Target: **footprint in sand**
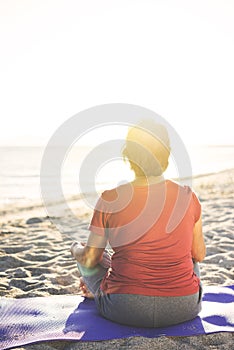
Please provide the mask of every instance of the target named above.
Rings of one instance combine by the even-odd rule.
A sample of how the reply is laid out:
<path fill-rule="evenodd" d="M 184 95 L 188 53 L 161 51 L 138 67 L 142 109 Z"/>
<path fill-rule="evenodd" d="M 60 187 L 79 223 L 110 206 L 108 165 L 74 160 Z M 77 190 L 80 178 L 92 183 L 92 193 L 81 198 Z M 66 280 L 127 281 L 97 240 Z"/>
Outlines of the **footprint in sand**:
<path fill-rule="evenodd" d="M 4 247 L 4 250 L 6 254 L 14 254 L 24 251 L 26 251 L 32 248 L 34 246 L 30 245 L 28 246 L 22 246 L 8 247 Z"/>
<path fill-rule="evenodd" d="M 29 291 L 35 288 L 39 288 L 40 286 L 44 286 L 44 283 L 38 281 L 34 281 L 27 279 L 21 279 L 12 278 L 9 284 L 10 287 L 15 287 L 24 291 Z"/>
<path fill-rule="evenodd" d="M 44 222 L 43 221 L 41 218 L 37 217 L 34 217 L 29 219 L 26 221 L 26 224 L 31 225 L 32 224 Z"/>
<path fill-rule="evenodd" d="M 5 271 L 6 269 L 6 265 L 9 268 L 16 268 L 21 266 L 26 266 L 30 263 L 25 261 L 24 260 L 19 258 L 20 257 L 8 256 L 7 255 L 2 257 L 1 256 L 0 265 L 0 271 Z"/>

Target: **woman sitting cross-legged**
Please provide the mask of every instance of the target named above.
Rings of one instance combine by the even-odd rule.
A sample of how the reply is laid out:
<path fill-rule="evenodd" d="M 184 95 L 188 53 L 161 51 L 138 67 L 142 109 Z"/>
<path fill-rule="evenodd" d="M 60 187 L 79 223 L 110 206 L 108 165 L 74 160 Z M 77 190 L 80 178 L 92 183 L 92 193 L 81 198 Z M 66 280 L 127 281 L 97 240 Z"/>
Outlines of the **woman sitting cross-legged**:
<path fill-rule="evenodd" d="M 105 191 L 97 202 L 89 229 L 90 234 L 86 245 L 74 241 L 70 251 L 78 263 L 78 267 L 82 277 L 81 282 L 81 288 L 85 296 L 93 296 L 100 314 L 104 317 L 118 323 L 142 327 L 161 327 L 177 324 L 195 318 L 201 310 L 201 295 L 202 291 L 199 275 L 198 263 L 204 259 L 206 251 L 202 230 L 201 211 L 201 206 L 194 192 L 188 187 L 179 185 L 175 182 L 164 179 L 163 174 L 167 167 L 170 153 L 170 144 L 167 131 L 164 126 L 152 122 L 148 124 L 141 123 L 131 128 L 128 133 L 123 154 L 124 158 L 129 161 L 131 167 L 135 174 L 134 181 L 121 185 L 114 189 Z M 107 243 L 112 247 L 113 255 L 108 254 L 106 249 Z"/>

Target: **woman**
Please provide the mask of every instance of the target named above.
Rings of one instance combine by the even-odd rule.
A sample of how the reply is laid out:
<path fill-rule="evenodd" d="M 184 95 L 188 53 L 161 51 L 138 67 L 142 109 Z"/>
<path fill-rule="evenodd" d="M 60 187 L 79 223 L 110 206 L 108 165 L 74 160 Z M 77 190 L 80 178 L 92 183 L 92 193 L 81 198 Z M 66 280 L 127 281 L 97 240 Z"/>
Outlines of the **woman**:
<path fill-rule="evenodd" d="M 170 146 L 167 132 L 164 126 L 151 122 L 145 122 L 129 129 L 123 154 L 124 158 L 128 160 L 135 175 L 134 181 L 104 192 L 97 203 L 89 229 L 90 233 L 87 245 L 74 242 L 71 248 L 71 253 L 77 261 L 82 278 L 81 285 L 85 296 L 93 295 L 99 312 L 106 318 L 119 323 L 133 326 L 146 327 L 162 327 L 180 323 L 195 318 L 201 309 L 201 289 L 197 262 L 201 262 L 205 256 L 206 250 L 202 231 L 201 212 L 201 206 L 195 194 L 187 187 L 180 186 L 176 183 L 163 178 L 163 174 L 167 167 L 170 153 Z M 111 257 L 104 248 L 109 243 L 114 252 Z"/>

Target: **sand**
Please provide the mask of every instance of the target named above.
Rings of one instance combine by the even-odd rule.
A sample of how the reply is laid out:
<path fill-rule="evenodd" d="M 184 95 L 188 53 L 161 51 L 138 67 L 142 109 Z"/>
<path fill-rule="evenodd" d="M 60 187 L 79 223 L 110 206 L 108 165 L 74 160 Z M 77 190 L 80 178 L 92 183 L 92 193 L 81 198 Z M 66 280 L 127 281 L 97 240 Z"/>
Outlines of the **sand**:
<path fill-rule="evenodd" d="M 1 243 L 0 254 L 0 296 L 16 298 L 56 295 L 80 294 L 78 274 L 75 262 L 71 256 L 69 249 L 73 239 L 84 241 L 88 234 L 87 228 L 92 212 L 84 207 L 81 200 L 73 201 L 72 205 L 75 209 L 78 218 L 78 231 L 70 216 L 63 219 L 68 228 L 66 233 L 60 234 L 55 225 L 49 220 L 44 209 L 39 205 L 31 205 L 19 207 L 12 207 L 8 206 L 7 210 L 1 211 L 0 230 Z M 203 222 L 204 232 L 207 248 L 207 257 L 200 266 L 203 285 L 232 285 L 234 279 L 233 220 L 234 169 L 193 179 L 193 187 L 200 199 L 203 210 Z M 153 339 L 140 337 L 100 342 L 65 342 L 61 341 L 40 343 L 17 348 L 21 350 L 43 350 L 62 349 L 66 350 L 85 349 L 178 349 L 231 349 L 233 344 L 233 333 L 219 333 L 210 335 L 193 337 L 164 337 Z"/>

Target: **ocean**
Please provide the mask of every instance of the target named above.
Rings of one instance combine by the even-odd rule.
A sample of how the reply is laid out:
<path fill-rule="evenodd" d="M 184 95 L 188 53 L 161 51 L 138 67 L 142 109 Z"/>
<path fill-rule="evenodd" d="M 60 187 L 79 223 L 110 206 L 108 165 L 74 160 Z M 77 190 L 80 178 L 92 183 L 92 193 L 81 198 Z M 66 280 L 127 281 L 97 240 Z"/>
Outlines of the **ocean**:
<path fill-rule="evenodd" d="M 0 201 L 1 207 L 15 203 L 20 203 L 39 200 L 41 196 L 40 185 L 40 167 L 44 149 L 43 147 L 0 147 L 0 159 L 1 163 L 0 174 Z M 132 180 L 133 175 L 126 163 L 119 159 L 101 164 L 97 174 L 88 174 L 87 178 L 81 179 L 85 183 L 80 186 L 79 179 L 79 170 L 91 149 L 92 148 L 83 146 L 81 147 L 75 147 L 71 149 L 63 163 L 61 171 L 61 180 L 64 193 L 67 198 L 78 195 L 84 187 L 87 190 L 95 188 L 98 193 L 105 189 L 112 188 L 124 181 Z M 192 165 L 192 176 L 201 176 L 234 168 L 234 146 L 194 146 L 187 149 Z M 168 169 L 166 173 L 166 177 L 174 178 L 178 177 L 176 166 L 171 158 Z"/>

